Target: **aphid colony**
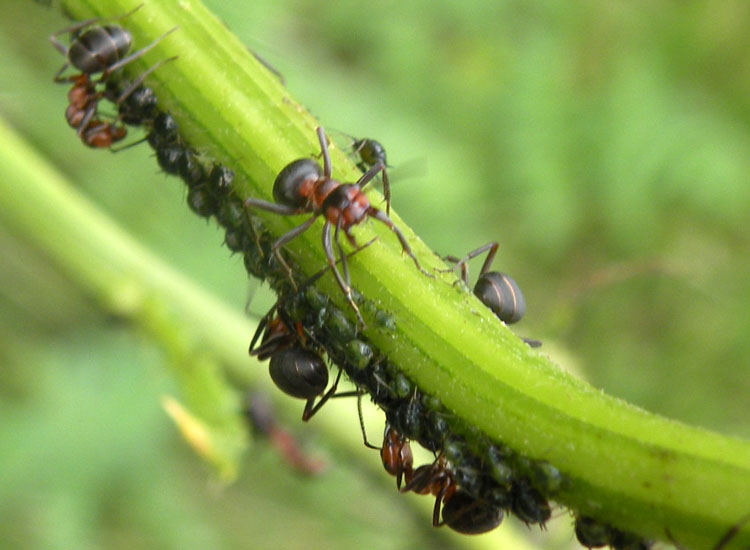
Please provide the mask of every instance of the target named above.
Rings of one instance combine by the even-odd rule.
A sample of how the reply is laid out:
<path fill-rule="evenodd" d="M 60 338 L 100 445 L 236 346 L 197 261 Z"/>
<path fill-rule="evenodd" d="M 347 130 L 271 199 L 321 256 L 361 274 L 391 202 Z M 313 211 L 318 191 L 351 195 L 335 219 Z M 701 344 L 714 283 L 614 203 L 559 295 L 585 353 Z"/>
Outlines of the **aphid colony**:
<path fill-rule="evenodd" d="M 552 464 L 530 459 L 464 425 L 434 397 L 422 392 L 386 357 L 367 343 L 354 323 L 312 284 L 330 270 L 361 325 L 364 311 L 382 330 L 394 330 L 395 320 L 352 287 L 346 261 L 373 242 L 358 246 L 352 228 L 370 217 L 386 225 L 397 236 L 403 250 L 425 276 L 435 277 L 422 267 L 399 228 L 389 219 L 390 192 L 384 147 L 372 139 L 353 141 L 352 154 L 358 155 L 363 175 L 355 184 L 335 181 L 323 128 L 317 128 L 323 166 L 311 158 L 292 160 L 277 176 L 273 189 L 274 203 L 252 198 L 243 200 L 232 191 L 233 171 L 202 157 L 181 138 L 175 118 L 159 109 L 154 91 L 142 84 L 147 76 L 170 58 L 159 62 L 132 81 L 123 81 L 119 70 L 154 47 L 166 34 L 127 56 L 133 43 L 129 32 L 120 26 L 89 20 L 59 31 L 50 39 L 67 60 L 54 81 L 72 83 L 66 119 L 86 146 L 106 149 L 126 136 L 126 125 L 141 126 L 163 172 L 181 177 L 187 187 L 187 204 L 198 216 L 213 217 L 225 230 L 225 242 L 230 250 L 243 255 L 247 273 L 269 283 L 280 299 L 262 319 L 250 345 L 250 354 L 268 362 L 273 383 L 289 395 L 306 401 L 301 418 L 308 420 L 332 397 L 368 395 L 385 412 L 386 423 L 382 445 L 365 444 L 378 450 L 385 470 L 395 477 L 398 491 L 434 496 L 433 526 L 445 525 L 464 534 L 484 533 L 498 526 L 508 512 L 526 523 L 543 525 L 551 516 L 550 500 L 569 482 Z M 460 258 L 448 255 L 445 259 L 468 285 L 468 261 L 487 252 L 473 293 L 507 325 L 521 320 L 526 304 L 519 287 L 509 275 L 489 270 L 499 245 L 490 242 Z M 324 222 L 322 237 L 327 266 L 307 281 L 294 281 L 292 274 L 299 271 L 282 247 L 307 229 L 322 215 Z M 651 543 L 584 516 L 576 517 L 575 536 L 585 547 L 609 546 L 619 550 L 645 550 Z M 247 408 L 254 427 L 267 435 L 294 466 L 313 473 L 320 465 L 305 461 L 289 436 L 269 419 L 265 409 Z M 281 215 L 310 214 L 307 220 L 280 238 L 274 238 L 253 213 L 256 208 Z M 387 200 L 386 213 L 372 206 L 361 189 L 381 173 Z M 414 467 L 410 444 L 414 440 L 435 454 L 433 462 Z M 343 372 L 358 389 L 348 392 L 336 391 Z M 118 113 L 107 117 L 99 111 L 100 101 L 110 101 Z M 338 237 L 342 232 L 355 250 L 346 255 Z M 329 388 L 329 369 L 326 358 L 339 369 L 333 383 Z M 70 45 L 66 48 L 55 36 L 70 32 Z M 68 77 L 60 76 L 70 64 L 81 73 Z M 537 340 L 525 340 L 532 348 L 541 345 Z"/>

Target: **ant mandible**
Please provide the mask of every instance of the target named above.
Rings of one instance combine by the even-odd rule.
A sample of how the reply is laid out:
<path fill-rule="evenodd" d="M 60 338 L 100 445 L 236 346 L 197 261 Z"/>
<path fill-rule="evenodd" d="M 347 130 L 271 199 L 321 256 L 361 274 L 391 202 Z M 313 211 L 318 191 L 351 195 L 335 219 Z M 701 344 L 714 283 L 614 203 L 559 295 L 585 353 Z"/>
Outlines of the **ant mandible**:
<path fill-rule="evenodd" d="M 288 274 L 294 285 L 291 269 L 280 254 L 280 248 L 308 229 L 321 214 L 326 218 L 322 232 L 322 243 L 327 261 L 340 287 L 362 326 L 366 325 L 352 296 L 347 263 L 338 235 L 342 230 L 353 247 L 357 245 L 350 228 L 370 217 L 383 223 L 396 234 L 405 253 L 410 256 L 419 270 L 428 277 L 435 277 L 423 269 L 400 230 L 385 213 L 371 206 L 370 201 L 361 190 L 385 167 L 379 161 L 373 166 L 355 183 L 342 183 L 332 178 L 332 170 L 326 137 L 322 127 L 317 127 L 317 132 L 323 160 L 323 170 L 313 159 L 305 158 L 296 160 L 287 165 L 276 178 L 273 189 L 274 203 L 248 197 L 244 204 L 249 208 L 257 208 L 285 216 L 312 213 L 311 217 L 279 238 L 272 246 L 275 255 Z M 343 275 L 338 270 L 333 249 L 333 241 L 337 246 L 342 265 Z M 334 231 L 333 237 L 331 231 L 332 226 Z"/>

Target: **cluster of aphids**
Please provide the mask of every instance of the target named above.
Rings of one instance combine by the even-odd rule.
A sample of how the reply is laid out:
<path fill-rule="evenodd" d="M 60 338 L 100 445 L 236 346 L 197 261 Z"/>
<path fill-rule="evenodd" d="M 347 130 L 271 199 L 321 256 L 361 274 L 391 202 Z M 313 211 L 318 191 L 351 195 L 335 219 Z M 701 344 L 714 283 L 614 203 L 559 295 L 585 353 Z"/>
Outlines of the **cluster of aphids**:
<path fill-rule="evenodd" d="M 384 148 L 374 140 L 354 140 L 353 152 L 359 155 L 363 175 L 356 183 L 342 183 L 333 179 L 327 139 L 321 127 L 317 129 L 323 166 L 311 158 L 294 160 L 279 173 L 273 187 L 274 204 L 256 199 L 241 200 L 232 190 L 233 172 L 225 166 L 205 160 L 181 138 L 175 118 L 159 109 L 154 92 L 143 84 L 145 77 L 171 58 L 159 62 L 130 82 L 122 79 L 119 70 L 155 46 L 167 33 L 143 48 L 128 55 L 132 45 L 130 33 L 122 26 L 87 20 L 52 35 L 53 45 L 68 58 L 54 80 L 72 84 L 66 118 L 83 142 L 90 147 L 107 148 L 126 137 L 126 125 L 141 126 L 163 172 L 180 176 L 188 187 L 188 206 L 202 217 L 214 217 L 225 230 L 225 244 L 234 252 L 242 254 L 248 273 L 269 283 L 279 295 L 278 301 L 262 319 L 250 345 L 250 353 L 261 360 L 269 359 L 270 376 L 279 388 L 291 396 L 306 400 L 302 420 L 310 419 L 330 397 L 369 395 L 385 412 L 387 421 L 382 446 L 366 445 L 378 449 L 385 469 L 395 477 L 398 490 L 434 496 L 433 522 L 467 534 L 483 533 L 497 527 L 509 511 L 525 523 L 544 525 L 551 515 L 550 500 L 567 481 L 555 467 L 543 461 L 533 461 L 482 435 L 446 410 L 436 398 L 420 391 L 396 366 L 361 337 L 362 310 L 384 330 L 394 330 L 394 318 L 352 289 L 346 260 L 373 242 L 358 247 L 351 228 L 371 217 L 387 226 L 397 237 L 403 250 L 425 276 L 435 276 L 423 269 L 398 227 L 389 218 L 390 192 Z M 489 270 L 498 247 L 492 242 L 462 257 L 446 257 L 468 282 L 467 261 L 488 252 L 473 292 L 505 323 L 518 322 L 526 307 L 519 286 L 507 275 Z M 322 240 L 327 266 L 307 281 L 294 281 L 295 268 L 284 254 L 282 247 L 323 216 Z M 607 545 L 619 550 L 643 550 L 651 545 L 641 539 L 582 516 L 576 519 L 576 534 L 581 543 L 592 548 Z M 253 213 L 256 208 L 282 215 L 311 214 L 306 221 L 278 239 L 273 237 Z M 330 270 L 359 321 L 357 326 L 312 284 Z M 387 202 L 385 212 L 373 207 L 361 190 L 381 173 Z M 435 454 L 434 462 L 414 467 L 410 442 L 415 441 Z M 345 373 L 358 390 L 336 393 L 341 374 Z M 110 101 L 118 113 L 107 116 L 99 111 L 100 101 Z M 325 357 L 340 369 L 329 389 L 329 370 Z M 340 243 L 341 232 L 355 249 L 346 255 Z M 70 45 L 66 49 L 55 35 L 70 32 Z M 69 77 L 60 76 L 70 64 L 81 72 Z M 279 437 L 280 447 L 292 454 L 287 438 Z M 526 339 L 526 343 L 535 347 L 541 343 Z"/>

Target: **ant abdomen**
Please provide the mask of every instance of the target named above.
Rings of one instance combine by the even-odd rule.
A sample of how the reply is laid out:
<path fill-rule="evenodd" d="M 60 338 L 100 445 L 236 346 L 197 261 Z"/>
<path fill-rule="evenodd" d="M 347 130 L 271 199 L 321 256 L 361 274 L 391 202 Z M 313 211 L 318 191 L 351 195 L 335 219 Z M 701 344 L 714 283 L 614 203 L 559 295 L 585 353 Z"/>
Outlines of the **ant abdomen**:
<path fill-rule="evenodd" d="M 311 399 L 323 393 L 328 383 L 328 369 L 320 356 L 310 351 L 297 347 L 293 347 L 275 352 L 270 358 L 269 369 L 270 376 L 277 387 L 290 396 L 303 399 Z"/>
<path fill-rule="evenodd" d="M 474 288 L 474 294 L 503 321 L 509 325 L 520 321 L 525 313 L 525 300 L 521 291 L 515 280 L 505 273 L 495 272 L 486 272 L 480 276 Z"/>
<path fill-rule="evenodd" d="M 322 176 L 322 169 L 316 162 L 311 159 L 298 159 L 287 165 L 278 175 L 275 180 L 273 188 L 273 193 L 274 199 L 277 203 L 296 208 L 305 208 L 308 203 L 308 198 L 305 194 L 300 192 L 301 187 L 307 182 L 312 185 Z"/>
<path fill-rule="evenodd" d="M 129 32 L 119 26 L 113 25 L 94 26 L 80 35 L 72 42 L 68 51 L 68 58 L 71 64 L 83 73 L 92 74 L 105 71 L 121 59 L 128 52 L 132 45 L 132 38 Z"/>
<path fill-rule="evenodd" d="M 503 509 L 475 498 L 465 491 L 459 490 L 443 503 L 442 516 L 444 524 L 457 532 L 468 535 L 485 533 L 497 527 L 503 521 Z"/>

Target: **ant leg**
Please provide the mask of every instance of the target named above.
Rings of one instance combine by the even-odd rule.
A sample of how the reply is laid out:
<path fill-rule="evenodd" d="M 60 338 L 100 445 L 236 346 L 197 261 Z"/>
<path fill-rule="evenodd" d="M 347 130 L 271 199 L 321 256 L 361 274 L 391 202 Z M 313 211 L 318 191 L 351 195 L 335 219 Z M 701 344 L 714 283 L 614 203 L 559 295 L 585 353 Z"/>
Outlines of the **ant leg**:
<path fill-rule="evenodd" d="M 330 157 L 328 149 L 327 139 L 323 128 L 319 126 L 316 129 L 321 149 L 321 154 L 323 158 L 324 170 L 324 176 L 330 179 L 331 177 L 332 169 Z"/>
<path fill-rule="evenodd" d="M 462 277 L 465 283 L 467 282 L 468 270 L 467 265 L 468 261 L 478 256 L 488 250 L 490 250 L 481 268 L 479 276 L 484 275 L 489 269 L 493 261 L 499 246 L 497 242 L 491 242 L 470 252 L 465 256 L 463 258 L 459 259 L 452 255 L 443 257 L 443 261 L 448 261 L 456 264 L 453 268 L 439 271 L 445 272 L 454 270 L 460 266 L 462 273 Z M 464 277 L 464 273 L 466 273 L 466 277 Z"/>
<path fill-rule="evenodd" d="M 425 275 L 431 278 L 436 278 L 433 274 L 425 270 L 421 265 L 408 244 L 403 234 L 387 215 L 373 207 L 370 207 L 366 213 L 372 217 L 382 222 L 392 230 L 397 236 L 401 244 L 403 252 L 405 252 L 414 262 L 417 268 Z"/>
<path fill-rule="evenodd" d="M 386 213 L 389 217 L 390 213 L 391 194 L 390 191 L 390 184 L 389 180 L 385 166 L 384 166 L 382 170 L 383 189 L 386 206 Z"/>
<path fill-rule="evenodd" d="M 371 167 L 356 183 L 362 190 L 377 174 L 377 173 L 382 171 L 383 187 L 383 191 L 386 204 L 386 212 L 388 216 L 390 213 L 390 204 L 391 200 L 390 185 L 386 167 L 382 162 L 379 161 Z M 364 140 L 362 140 L 360 147 L 364 146 Z"/>
<path fill-rule="evenodd" d="M 718 542 L 714 549 L 715 550 L 722 550 L 739 532 L 742 526 L 747 523 L 750 519 L 750 513 L 739 520 L 735 525 L 731 526 Z"/>
<path fill-rule="evenodd" d="M 357 404 L 358 414 L 361 431 L 363 438 L 364 445 L 368 448 L 379 450 L 382 448 L 369 443 L 366 432 L 365 427 L 363 416 L 362 407 L 362 394 L 360 393 L 357 400 Z"/>
<path fill-rule="evenodd" d="M 330 269 L 330 266 L 326 266 L 326 267 L 320 270 L 312 276 L 303 284 L 301 288 L 305 288 L 312 284 L 316 281 Z M 375 237 L 364 244 L 360 246 L 356 246 L 355 250 L 347 254 L 346 253 L 346 258 L 351 258 L 356 254 L 369 246 L 375 242 L 379 238 Z M 337 263 L 341 261 L 342 260 L 337 260 Z"/>
<path fill-rule="evenodd" d="M 66 61 L 62 67 L 57 72 L 53 77 L 53 81 L 57 83 L 66 83 L 70 82 L 70 79 L 59 76 L 71 65 Z M 61 52 L 65 55 L 67 55 L 67 50 Z M 60 43 L 59 43 L 61 47 L 65 47 Z M 50 36 L 51 40 L 54 38 Z M 55 43 L 53 40 L 53 44 Z"/>
<path fill-rule="evenodd" d="M 340 241 L 339 234 L 342 223 L 342 217 L 340 216 L 338 217 L 336 225 L 333 238 L 339 253 L 340 262 L 342 267 L 344 279 L 348 288 L 351 284 L 348 268 L 348 264 L 346 260 L 346 256 Z"/>
<path fill-rule="evenodd" d="M 92 134 L 92 128 L 89 126 L 97 112 L 97 100 L 95 100 L 86 110 L 83 118 L 77 128 L 77 135 L 79 138 L 85 135 L 88 136 Z M 96 132 L 107 125 L 104 123 L 100 123 L 93 128 Z"/>
<path fill-rule="evenodd" d="M 314 398 L 308 401 L 303 412 L 302 420 L 307 421 L 332 397 L 336 390 L 343 371 L 340 368 L 338 374 L 332 386 L 314 407 L 312 405 Z"/>
<path fill-rule="evenodd" d="M 255 208 L 281 215 L 297 215 L 305 212 L 304 210 L 284 205 L 273 203 L 259 199 L 249 198 L 242 203 L 247 208 Z"/>
<path fill-rule="evenodd" d="M 148 45 L 115 63 L 102 72 L 102 76 L 100 78 L 100 82 L 105 80 L 108 76 L 125 65 L 139 58 L 156 46 L 161 41 L 168 35 L 178 29 L 180 27 L 174 27 L 163 34 Z"/>
<path fill-rule="evenodd" d="M 281 255 L 280 248 L 308 229 L 316 220 L 318 215 L 316 214 L 304 222 L 283 235 L 272 244 L 272 251 L 280 263 L 287 272 L 289 278 L 295 290 L 297 290 L 297 286 L 294 280 L 292 271 L 290 267 L 286 262 Z"/>
<path fill-rule="evenodd" d="M 161 60 L 145 71 L 122 92 L 116 99 L 115 103 L 119 105 L 133 93 L 143 82 L 148 75 L 165 63 L 171 61 L 176 60 L 179 56 L 175 56 Z"/>
<path fill-rule="evenodd" d="M 281 73 L 272 65 L 265 59 L 257 53 L 249 48 L 247 49 L 259 63 L 260 63 L 270 72 L 278 79 L 282 86 L 285 86 L 285 79 Z"/>
<path fill-rule="evenodd" d="M 329 265 L 333 272 L 339 286 L 344 293 L 347 300 L 356 313 L 358 320 L 362 327 L 365 328 L 366 326 L 358 307 L 352 298 L 351 289 L 347 283 L 342 279 L 341 275 L 336 267 L 336 262 L 332 248 L 331 235 L 331 228 L 330 223 L 326 220 L 322 233 L 322 239 L 324 251 Z"/>
<path fill-rule="evenodd" d="M 261 334 L 268 324 L 271 318 L 277 307 L 278 301 L 261 319 L 252 338 L 248 351 L 250 355 L 255 355 L 253 353 L 255 345 Z M 257 355 L 260 353 L 259 350 L 255 350 Z"/>
<path fill-rule="evenodd" d="M 355 184 L 362 190 L 378 173 L 382 171 L 385 173 L 385 166 L 379 161 L 371 167 L 365 174 L 363 174 Z"/>

